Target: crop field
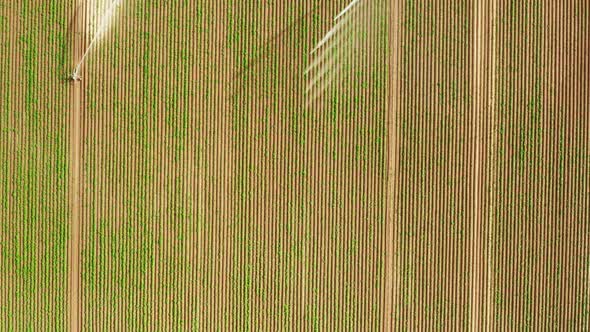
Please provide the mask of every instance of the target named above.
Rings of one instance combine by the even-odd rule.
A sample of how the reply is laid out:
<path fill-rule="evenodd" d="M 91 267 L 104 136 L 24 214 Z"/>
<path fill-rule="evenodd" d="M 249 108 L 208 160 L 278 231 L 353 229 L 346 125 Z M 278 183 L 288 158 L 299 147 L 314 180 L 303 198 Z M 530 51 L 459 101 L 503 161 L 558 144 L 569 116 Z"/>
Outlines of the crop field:
<path fill-rule="evenodd" d="M 590 3 L 582 0 L 467 1 L 305 0 L 179 0 L 157 1 L 127 0 L 0 0 L 0 331 L 464 331 L 588 331 L 590 317 Z M 79 64 L 81 81 L 69 77 Z"/>

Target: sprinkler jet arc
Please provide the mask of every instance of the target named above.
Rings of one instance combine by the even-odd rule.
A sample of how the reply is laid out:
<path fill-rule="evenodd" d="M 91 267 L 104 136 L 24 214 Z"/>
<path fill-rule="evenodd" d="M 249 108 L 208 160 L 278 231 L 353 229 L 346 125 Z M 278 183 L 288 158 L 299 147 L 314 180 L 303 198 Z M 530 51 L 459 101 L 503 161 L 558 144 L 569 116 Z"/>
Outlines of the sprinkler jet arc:
<path fill-rule="evenodd" d="M 92 49 L 96 42 L 107 29 L 109 27 L 116 8 L 120 6 L 122 0 L 114 0 L 109 7 L 99 22 L 98 29 L 91 42 L 86 49 L 81 59 L 75 68 L 73 72 L 70 77 L 74 81 L 80 81 L 81 79 L 79 72 L 84 61 L 87 56 Z"/>
<path fill-rule="evenodd" d="M 72 80 L 76 81 L 80 81 L 81 79 L 81 75 L 80 77 L 79 72 L 84 61 L 87 55 L 92 48 L 95 42 L 98 38 L 98 33 L 93 39 L 90 44 L 87 48 L 81 59 L 77 65 L 71 76 Z"/>

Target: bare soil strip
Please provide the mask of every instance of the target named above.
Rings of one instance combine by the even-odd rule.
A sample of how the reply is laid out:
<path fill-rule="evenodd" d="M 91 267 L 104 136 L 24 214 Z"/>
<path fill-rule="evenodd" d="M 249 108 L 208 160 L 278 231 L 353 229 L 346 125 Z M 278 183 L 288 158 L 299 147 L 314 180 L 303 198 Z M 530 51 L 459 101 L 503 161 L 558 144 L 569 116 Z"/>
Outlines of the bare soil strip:
<path fill-rule="evenodd" d="M 387 205 L 386 234 L 384 238 L 386 242 L 385 246 L 384 305 L 382 310 L 383 316 L 382 320 L 384 330 L 389 331 L 393 329 L 393 320 L 396 301 L 399 289 L 398 265 L 394 257 L 394 242 L 397 242 L 395 234 L 396 210 L 397 197 L 396 192 L 397 184 L 398 146 L 397 137 L 398 133 L 397 116 L 397 101 L 398 97 L 397 92 L 398 67 L 399 55 L 395 50 L 399 49 L 399 30 L 397 22 L 401 16 L 400 12 L 400 7 L 398 2 L 389 2 L 388 7 L 390 17 L 388 34 L 389 52 L 389 94 L 387 112 L 387 159 Z"/>
<path fill-rule="evenodd" d="M 81 99 L 82 87 L 80 82 L 71 82 L 71 94 L 70 137 L 69 149 L 70 157 L 69 206 L 70 204 L 70 232 L 68 240 L 69 291 L 69 321 L 70 331 L 80 331 L 79 305 L 80 273 L 80 180 L 81 136 L 80 130 L 81 120 Z M 84 25 L 82 21 L 84 20 L 82 3 L 79 1 L 76 7 L 73 40 L 73 60 L 81 58 L 84 39 L 83 36 Z"/>

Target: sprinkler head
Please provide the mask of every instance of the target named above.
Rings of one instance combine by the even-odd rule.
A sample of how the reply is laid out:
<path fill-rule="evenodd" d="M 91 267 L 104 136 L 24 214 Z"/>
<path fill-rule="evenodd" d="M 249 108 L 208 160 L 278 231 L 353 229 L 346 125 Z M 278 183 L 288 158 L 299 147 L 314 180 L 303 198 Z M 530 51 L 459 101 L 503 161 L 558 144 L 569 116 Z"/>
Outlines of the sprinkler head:
<path fill-rule="evenodd" d="M 70 79 L 75 82 L 77 81 L 81 81 L 82 79 L 82 77 L 77 73 L 79 72 L 75 71 L 71 74 Z"/>

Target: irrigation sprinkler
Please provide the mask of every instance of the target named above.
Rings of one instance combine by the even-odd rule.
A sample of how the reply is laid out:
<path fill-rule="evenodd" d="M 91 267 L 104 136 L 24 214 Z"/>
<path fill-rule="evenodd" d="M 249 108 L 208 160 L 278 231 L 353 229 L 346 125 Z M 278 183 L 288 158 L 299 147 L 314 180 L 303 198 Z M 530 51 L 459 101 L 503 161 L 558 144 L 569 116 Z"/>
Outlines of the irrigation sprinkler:
<path fill-rule="evenodd" d="M 348 5 L 333 18 L 333 26 L 315 46 L 309 54 L 311 60 L 303 73 L 307 78 L 305 93 L 308 96 L 307 101 L 308 106 L 321 96 L 324 91 L 331 86 L 334 81 L 338 79 L 339 73 L 345 66 L 345 62 L 353 56 L 361 39 L 360 35 L 357 31 L 366 20 L 366 14 L 370 8 L 371 0 L 351 0 Z"/>
<path fill-rule="evenodd" d="M 78 70 L 77 68 L 71 75 L 70 78 L 73 81 L 81 81 L 82 77 L 79 75 Z"/>
<path fill-rule="evenodd" d="M 70 77 L 71 80 L 75 82 L 77 81 L 81 81 L 82 78 L 79 73 L 82 66 L 87 56 L 93 48 L 96 43 L 102 36 L 106 30 L 110 27 L 116 8 L 120 6 L 122 0 L 114 0 L 100 19 L 97 31 L 93 37 L 90 43 L 87 47 L 82 57 L 76 66 L 73 72 Z"/>

